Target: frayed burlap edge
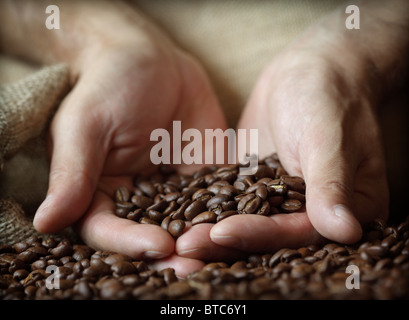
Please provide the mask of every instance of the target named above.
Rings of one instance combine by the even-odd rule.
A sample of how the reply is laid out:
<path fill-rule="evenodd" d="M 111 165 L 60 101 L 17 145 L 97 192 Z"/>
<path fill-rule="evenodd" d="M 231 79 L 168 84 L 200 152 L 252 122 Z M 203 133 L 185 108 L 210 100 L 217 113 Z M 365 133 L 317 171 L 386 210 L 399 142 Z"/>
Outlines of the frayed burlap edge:
<path fill-rule="evenodd" d="M 16 82 L 0 86 L 0 172 L 7 169 L 4 161 L 12 157 L 30 140 L 39 136 L 43 133 L 59 104 L 70 88 L 68 68 L 64 63 L 52 66 L 47 66 Z M 27 215 L 22 208 L 23 206 L 10 196 L 6 198 L 0 194 L 0 244 L 13 244 L 27 239 L 33 236 L 45 238 L 52 236 L 58 238 L 69 238 L 75 241 L 79 240 L 70 227 L 58 234 L 48 235 L 39 233 L 33 226 L 32 218 Z"/>

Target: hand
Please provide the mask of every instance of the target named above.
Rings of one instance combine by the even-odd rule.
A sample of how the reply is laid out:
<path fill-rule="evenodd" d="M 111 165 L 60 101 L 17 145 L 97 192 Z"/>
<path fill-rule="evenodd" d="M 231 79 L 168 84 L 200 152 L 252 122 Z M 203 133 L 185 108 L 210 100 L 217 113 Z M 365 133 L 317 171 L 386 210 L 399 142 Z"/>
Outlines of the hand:
<path fill-rule="evenodd" d="M 381 134 L 376 115 L 377 108 L 388 96 L 390 88 L 397 84 L 401 77 L 394 62 L 399 60 L 408 42 L 400 26 L 394 29 L 393 24 L 384 20 L 400 14 L 395 10 L 391 10 L 394 15 L 379 7 L 379 3 L 364 9 L 377 13 L 369 20 L 360 21 L 369 29 L 346 35 L 345 24 L 337 25 L 334 31 L 334 21 L 342 21 L 335 13 L 322 23 L 314 27 L 295 43 L 278 55 L 264 71 L 256 85 L 240 121 L 239 128 L 259 128 L 259 156 L 263 158 L 276 151 L 284 167 L 289 174 L 303 177 L 306 183 L 306 212 L 287 214 L 277 214 L 270 217 L 254 215 L 234 215 L 214 225 L 197 225 L 177 240 L 177 254 L 187 257 L 206 259 L 234 259 L 247 252 L 270 252 L 285 247 L 299 247 L 329 239 L 343 243 L 353 243 L 359 240 L 362 234 L 361 225 L 376 218 L 387 219 L 389 196 Z M 381 20 L 385 27 L 375 42 L 359 38 L 372 33 Z M 201 232 L 202 238 L 193 237 Z M 357 45 L 365 42 L 365 46 Z"/>
<path fill-rule="evenodd" d="M 52 233 L 74 224 L 84 242 L 96 249 L 110 250 L 127 254 L 137 259 L 159 259 L 167 257 L 166 263 L 174 267 L 180 276 L 202 266 L 203 262 L 174 256 L 175 242 L 166 231 L 156 226 L 140 224 L 115 216 L 114 191 L 121 185 L 132 186 L 132 179 L 137 174 L 149 174 L 154 169 L 150 157 L 150 150 L 154 143 L 150 141 L 150 134 L 156 128 L 166 128 L 171 134 L 173 120 L 181 120 L 182 129 L 193 128 L 201 130 L 215 128 L 226 129 L 225 119 L 205 74 L 196 61 L 176 47 L 162 34 L 155 30 L 135 28 L 134 34 L 122 36 L 85 48 L 72 64 L 74 87 L 62 103 L 52 121 L 50 129 L 50 146 L 51 162 L 48 194 L 36 214 L 33 225 L 41 232 Z"/>

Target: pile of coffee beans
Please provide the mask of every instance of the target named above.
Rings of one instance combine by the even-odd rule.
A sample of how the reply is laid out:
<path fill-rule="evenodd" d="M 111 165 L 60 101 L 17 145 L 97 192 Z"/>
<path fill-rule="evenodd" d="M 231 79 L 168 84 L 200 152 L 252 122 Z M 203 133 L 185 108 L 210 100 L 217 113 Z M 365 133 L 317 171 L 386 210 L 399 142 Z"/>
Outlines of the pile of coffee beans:
<path fill-rule="evenodd" d="M 136 177 L 132 191 L 122 185 L 117 189 L 114 196 L 116 207 L 116 215 L 138 222 L 159 225 L 176 238 L 182 234 L 188 220 L 193 225 L 201 223 L 216 223 L 230 216 L 238 214 L 256 214 L 269 216 L 280 212 L 285 213 L 296 212 L 303 208 L 305 203 L 305 182 L 301 177 L 289 176 L 283 168 L 276 154 L 273 155 L 259 162 L 256 173 L 252 175 L 240 175 L 240 165 L 231 165 L 220 167 L 212 166 L 204 167 L 191 175 L 182 175 L 174 173 L 164 174 L 147 179 Z"/>
<path fill-rule="evenodd" d="M 403 221 L 390 225 L 378 219 L 365 227 L 362 241 L 352 245 L 344 245 L 332 242 L 298 248 L 284 248 L 275 252 L 249 255 L 246 259 L 232 263 L 220 262 L 210 262 L 201 269 L 188 275 L 186 279 L 177 279 L 174 269 L 152 270 L 147 263 L 116 252 L 97 251 L 81 243 L 74 243 L 67 239 L 58 239 L 52 236 L 43 238 L 33 237 L 12 245 L 0 245 L 0 299 L 56 299 L 60 300 L 117 299 L 204 299 L 208 300 L 233 299 L 249 300 L 256 299 L 409 299 L 409 216 Z M 114 195 L 117 215 L 141 223 L 155 224 L 165 229 L 176 238 L 183 233 L 186 223 L 216 223 L 234 214 L 253 214 L 270 215 L 280 212 L 292 212 L 303 209 L 305 202 L 305 182 L 299 177 L 288 176 L 275 154 L 259 164 L 257 172 L 250 176 L 240 176 L 238 166 L 205 167 L 190 175 L 179 175 L 173 172 L 163 172 L 148 179 L 136 178 L 132 191 L 120 186 Z"/>
<path fill-rule="evenodd" d="M 188 275 L 186 279 L 177 278 L 173 269 L 151 270 L 145 261 L 138 261 L 119 253 L 94 250 L 83 244 L 73 244 L 65 239 L 58 241 L 53 238 L 44 239 L 33 237 L 24 242 L 0 246 L 0 299 L 56 299 L 60 300 L 117 299 L 198 299 L 203 300 L 238 299 L 242 300 L 265 299 L 409 299 L 409 218 L 395 226 L 387 225 L 382 221 L 375 221 L 365 231 L 364 237 L 359 243 L 352 245 L 345 245 L 329 242 L 320 246 L 312 245 L 296 249 L 284 248 L 275 252 L 249 255 L 247 259 L 228 264 L 224 262 L 213 262 L 206 265 L 201 269 Z M 348 265 L 355 268 L 353 272 L 348 271 Z M 351 281 L 347 278 L 352 276 L 357 276 Z"/>

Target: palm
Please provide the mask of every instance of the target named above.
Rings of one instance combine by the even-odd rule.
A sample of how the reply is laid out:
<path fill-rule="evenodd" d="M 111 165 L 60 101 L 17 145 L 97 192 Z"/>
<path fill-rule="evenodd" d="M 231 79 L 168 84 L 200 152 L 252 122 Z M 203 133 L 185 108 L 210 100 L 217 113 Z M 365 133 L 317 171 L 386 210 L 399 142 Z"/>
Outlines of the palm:
<path fill-rule="evenodd" d="M 53 120 L 51 127 L 51 153 L 50 192 L 56 202 L 42 227 L 50 232 L 71 224 L 77 220 L 77 228 L 81 236 L 86 243 L 96 248 L 126 253 L 134 257 L 149 257 L 158 258 L 168 256 L 174 252 L 175 243 L 168 233 L 158 227 L 150 225 L 141 225 L 129 220 L 116 217 L 114 213 L 115 208 L 113 200 L 114 190 L 121 185 L 132 186 L 132 181 L 136 174 L 149 174 L 154 167 L 150 158 L 150 150 L 155 142 L 150 142 L 150 135 L 153 130 L 159 128 L 167 129 L 170 133 L 174 120 L 182 121 L 182 129 L 191 128 L 202 130 L 206 128 L 226 128 L 225 119 L 206 77 L 194 60 L 179 51 L 161 53 L 154 59 L 137 49 L 130 47 L 122 50 L 113 49 L 104 52 L 91 62 L 80 76 L 74 88 L 64 101 Z M 66 178 L 62 183 L 57 183 L 65 174 Z M 189 265 L 194 268 L 194 262 Z"/>

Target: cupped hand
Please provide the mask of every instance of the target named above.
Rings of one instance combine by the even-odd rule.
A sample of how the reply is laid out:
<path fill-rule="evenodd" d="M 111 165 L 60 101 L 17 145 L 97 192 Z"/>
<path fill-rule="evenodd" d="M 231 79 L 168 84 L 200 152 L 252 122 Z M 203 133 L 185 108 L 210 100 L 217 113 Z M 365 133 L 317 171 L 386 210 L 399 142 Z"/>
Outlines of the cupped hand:
<path fill-rule="evenodd" d="M 306 52 L 300 57 L 295 52 L 288 52 L 271 64 L 258 83 L 239 126 L 247 128 L 259 127 L 261 157 L 265 156 L 267 152 L 277 152 L 284 167 L 288 174 L 303 177 L 306 184 L 306 212 L 278 215 L 274 215 L 270 218 L 237 216 L 214 227 L 211 231 L 211 238 L 216 244 L 231 246 L 247 250 L 262 250 L 279 248 L 283 246 L 301 246 L 319 241 L 323 238 L 343 243 L 353 243 L 359 240 L 363 234 L 361 224 L 370 222 L 376 218 L 386 219 L 388 214 L 388 188 L 380 128 L 376 116 L 377 95 L 368 97 L 367 87 L 369 83 L 363 81 L 358 69 L 349 69 L 323 57 L 315 56 Z"/>
<path fill-rule="evenodd" d="M 285 247 L 298 247 L 329 240 L 345 243 L 355 243 L 362 237 L 362 225 L 377 218 L 388 219 L 389 195 L 381 133 L 376 114 L 377 107 L 386 95 L 386 88 L 376 74 L 374 65 L 376 61 L 364 58 L 360 50 L 351 50 L 351 44 L 343 38 L 319 28 L 306 35 L 275 57 L 259 78 L 237 127 L 249 129 L 257 128 L 259 135 L 259 157 L 263 158 L 276 151 L 288 174 L 304 178 L 306 185 L 306 211 L 287 214 L 276 214 L 269 217 L 256 215 L 234 215 L 214 225 L 197 225 L 177 240 L 177 253 L 185 257 L 207 259 L 234 259 L 246 253 L 257 252 L 269 252 Z M 204 237 L 194 238 L 193 233 L 202 233 Z M 338 39 L 338 43 L 334 44 L 330 37 Z"/>
<path fill-rule="evenodd" d="M 181 121 L 182 129 L 195 128 L 202 131 L 209 128 L 224 128 L 226 124 L 224 116 L 204 72 L 195 60 L 165 40 L 128 39 L 99 48 L 83 58 L 74 87 L 64 100 L 52 121 L 50 131 L 51 163 L 48 194 L 36 214 L 33 225 L 41 232 L 54 233 L 74 223 L 82 239 L 93 248 L 124 253 L 136 258 L 158 259 L 166 257 L 178 265 L 180 275 L 196 268 L 203 262 L 171 257 L 175 249 L 174 239 L 165 231 L 157 226 L 140 224 L 115 216 L 114 192 L 120 185 L 132 186 L 133 177 L 137 174 L 149 175 L 154 169 L 149 153 L 156 141 L 150 141 L 150 134 L 154 129 L 163 128 L 172 133 L 173 120 Z"/>

